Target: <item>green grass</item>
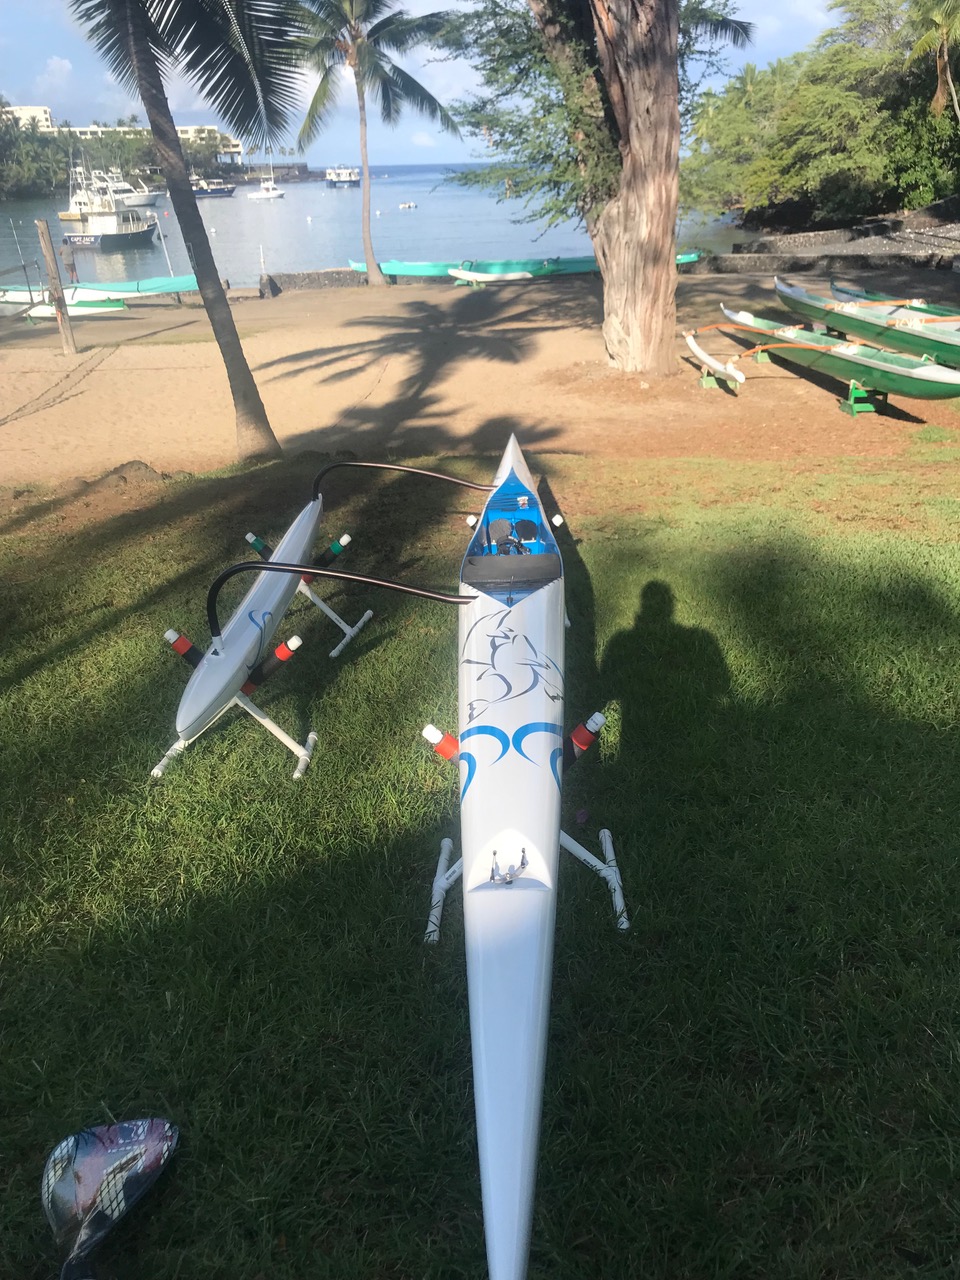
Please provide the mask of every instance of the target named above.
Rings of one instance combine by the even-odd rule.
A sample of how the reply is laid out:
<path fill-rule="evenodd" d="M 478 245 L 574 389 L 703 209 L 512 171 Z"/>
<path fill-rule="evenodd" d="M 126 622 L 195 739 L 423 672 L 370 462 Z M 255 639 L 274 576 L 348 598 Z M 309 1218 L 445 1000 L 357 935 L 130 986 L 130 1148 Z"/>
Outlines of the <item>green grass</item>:
<path fill-rule="evenodd" d="M 568 520 L 563 542 L 569 607 L 567 721 L 604 707 L 610 728 L 565 789 L 566 829 L 594 847 L 599 825 L 613 829 L 634 928 L 618 936 L 603 886 L 571 859 L 563 863 L 532 1280 L 949 1276 L 955 1274 L 960 958 L 960 566 L 949 477 L 938 489 L 909 461 L 858 477 L 853 463 L 826 477 L 716 463 L 598 464 L 548 455 L 541 462 Z M 310 459 L 253 472 L 176 482 L 151 492 L 139 509 L 82 527 L 53 500 L 1 528 L 0 739 L 3 798 L 3 1206 L 0 1277 L 33 1280 L 54 1274 L 54 1249 L 37 1198 L 44 1156 L 61 1136 L 113 1117 L 166 1114 L 184 1134 L 171 1175 L 105 1250 L 100 1275 L 118 1280 L 477 1278 L 485 1274 L 470 1088 L 470 1059 L 459 901 L 451 894 L 438 949 L 421 944 L 439 839 L 457 828 L 454 778 L 419 739 L 423 722 L 455 725 L 453 610 L 382 592 L 320 588 L 350 621 L 371 604 L 377 616 L 337 661 L 326 658 L 337 633 L 304 602 L 288 618 L 305 647 L 257 700 L 297 737 L 313 725 L 321 740 L 304 780 L 292 782 L 293 757 L 244 717 L 227 719 L 152 786 L 147 775 L 168 745 L 186 670 L 161 638 L 174 625 L 203 642 L 205 586 L 242 551 L 247 528 L 274 539 L 308 495 Z M 471 499 L 415 479 L 332 476 L 325 534 L 354 533 L 348 567 L 446 587 L 454 583 Z M 906 532 L 881 525 L 887 483 L 896 520 L 917 511 Z M 484 480 L 491 461 L 434 461 Z"/>

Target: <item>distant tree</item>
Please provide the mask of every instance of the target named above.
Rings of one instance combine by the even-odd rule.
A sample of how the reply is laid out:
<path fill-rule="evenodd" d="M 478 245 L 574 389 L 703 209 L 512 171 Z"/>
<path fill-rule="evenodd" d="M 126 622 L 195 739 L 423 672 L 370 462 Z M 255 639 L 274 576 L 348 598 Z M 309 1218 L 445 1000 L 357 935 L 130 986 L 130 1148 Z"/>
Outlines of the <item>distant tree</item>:
<path fill-rule="evenodd" d="M 190 250 L 202 299 L 225 366 L 235 406 L 238 452 L 244 460 L 274 456 L 281 452 L 244 354 L 189 180 L 187 166 L 164 88 L 164 77 L 177 67 L 240 134 L 261 141 L 281 134 L 297 98 L 297 69 L 290 48 L 300 31 L 294 0 L 261 0 L 237 5 L 229 0 L 70 0 L 72 11 L 120 83 L 138 95 L 144 106 L 180 229 Z"/>
<path fill-rule="evenodd" d="M 425 87 L 393 60 L 390 54 L 402 54 L 436 40 L 450 20 L 450 15 L 440 12 L 414 17 L 394 7 L 392 0 L 304 0 L 302 22 L 308 31 L 301 45 L 307 65 L 320 76 L 297 141 L 302 150 L 325 128 L 337 101 L 343 67 L 353 74 L 357 96 L 362 177 L 362 236 L 369 284 L 382 286 L 388 283 L 379 268 L 372 244 L 366 101 L 378 102 L 382 121 L 390 126 L 396 124 L 404 107 L 410 107 L 455 135 L 459 130 L 450 114 Z"/>

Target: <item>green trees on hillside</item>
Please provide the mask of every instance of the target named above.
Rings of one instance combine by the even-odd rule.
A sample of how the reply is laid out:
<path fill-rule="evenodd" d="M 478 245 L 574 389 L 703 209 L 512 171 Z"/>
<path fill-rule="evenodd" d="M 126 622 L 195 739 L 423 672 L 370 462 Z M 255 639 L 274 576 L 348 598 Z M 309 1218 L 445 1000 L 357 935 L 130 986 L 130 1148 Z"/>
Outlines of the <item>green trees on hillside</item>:
<path fill-rule="evenodd" d="M 832 0 L 842 21 L 822 35 L 813 48 L 760 70 L 747 68 L 720 91 L 702 96 L 694 112 L 681 167 L 681 196 L 685 206 L 708 210 L 743 209 L 760 222 L 770 219 L 805 225 L 845 223 L 873 213 L 918 206 L 955 192 L 960 161 L 960 129 L 952 108 L 949 54 L 960 35 L 960 0 Z"/>

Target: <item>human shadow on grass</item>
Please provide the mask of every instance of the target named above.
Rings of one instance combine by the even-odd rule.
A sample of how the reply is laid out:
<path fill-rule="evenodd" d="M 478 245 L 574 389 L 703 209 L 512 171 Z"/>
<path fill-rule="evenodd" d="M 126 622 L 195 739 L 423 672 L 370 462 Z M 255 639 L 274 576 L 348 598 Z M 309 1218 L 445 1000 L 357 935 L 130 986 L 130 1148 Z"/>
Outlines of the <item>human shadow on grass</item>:
<path fill-rule="evenodd" d="M 949 816 L 960 801 L 960 735 L 942 708 L 960 646 L 960 615 L 943 589 L 900 566 L 854 569 L 832 562 L 814 547 L 772 544 L 713 556 L 693 594 L 700 616 L 722 626 L 726 643 L 690 615 L 690 584 L 681 625 L 667 572 L 644 582 L 636 621 L 607 642 L 601 669 L 622 716 L 619 751 L 601 772 L 611 823 L 634 831 L 640 864 L 624 870 L 634 929 L 623 941 L 617 1007 L 591 1008 L 569 1027 L 565 1057 L 583 1065 L 564 1082 L 553 1160 L 543 1171 L 556 1191 L 558 1161 L 577 1188 L 562 1234 L 582 1273 L 627 1276 L 649 1270 L 689 1275 L 728 1268 L 762 1275 L 781 1269 L 775 1259 L 792 1258 L 798 1274 L 896 1274 L 907 1256 L 932 1267 L 948 1264 L 957 1247 L 956 1226 L 936 1204 L 937 1169 L 948 1154 L 940 1101 L 956 1088 L 957 1063 L 936 1029 L 952 1022 L 950 990 L 960 977 L 956 948 L 957 853 Z M 588 1228 L 597 1206 L 592 1184 L 613 1141 L 623 1152 L 622 1182 L 603 1211 L 618 1242 Z M 851 1233 L 824 1222 L 824 1207 L 842 1195 L 862 1228 Z M 573 976 L 581 1007 L 593 981 L 583 965 Z M 814 1114 L 819 1118 L 800 1151 L 790 1142 Z M 919 1104 L 915 1088 L 918 1071 L 937 1083 Z M 793 1207 L 789 1224 L 774 1209 L 781 1193 Z"/>

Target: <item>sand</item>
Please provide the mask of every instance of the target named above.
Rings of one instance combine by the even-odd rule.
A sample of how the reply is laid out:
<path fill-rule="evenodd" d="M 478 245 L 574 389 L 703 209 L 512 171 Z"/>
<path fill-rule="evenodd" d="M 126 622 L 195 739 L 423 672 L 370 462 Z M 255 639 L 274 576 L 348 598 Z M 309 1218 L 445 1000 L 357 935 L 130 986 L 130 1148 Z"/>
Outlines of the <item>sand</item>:
<path fill-rule="evenodd" d="M 286 450 L 348 451 L 359 457 L 409 457 L 447 453 L 497 453 L 512 430 L 527 450 L 613 457 L 715 457 L 813 462 L 852 454 L 893 456 L 906 450 L 919 427 L 932 423 L 952 431 L 960 422 L 951 402 L 896 402 L 884 412 L 851 418 L 836 409 L 841 384 L 792 372 L 784 366 L 743 363 L 748 380 L 738 393 L 705 388 L 678 330 L 719 321 L 720 299 L 783 317 L 769 277 L 699 275 L 680 279 L 676 376 L 654 379 L 610 369 L 602 346 L 600 282 L 582 278 L 468 289 L 439 284 L 376 290 L 366 288 L 287 292 L 272 300 L 238 293 L 231 298 L 243 344 L 276 434 Z M 164 474 L 226 467 L 236 461 L 233 409 L 223 365 L 201 306 L 151 299 L 118 318 L 89 318 L 76 325 L 79 355 L 65 356 L 54 322 L 0 321 L 0 489 L 63 486 L 92 479 L 135 459 Z M 900 295 L 950 299 L 957 278 L 951 272 L 876 272 L 869 285 Z M 702 343 L 717 354 L 737 351 L 735 342 L 709 332 Z M 810 287 L 828 282 L 809 276 Z"/>

